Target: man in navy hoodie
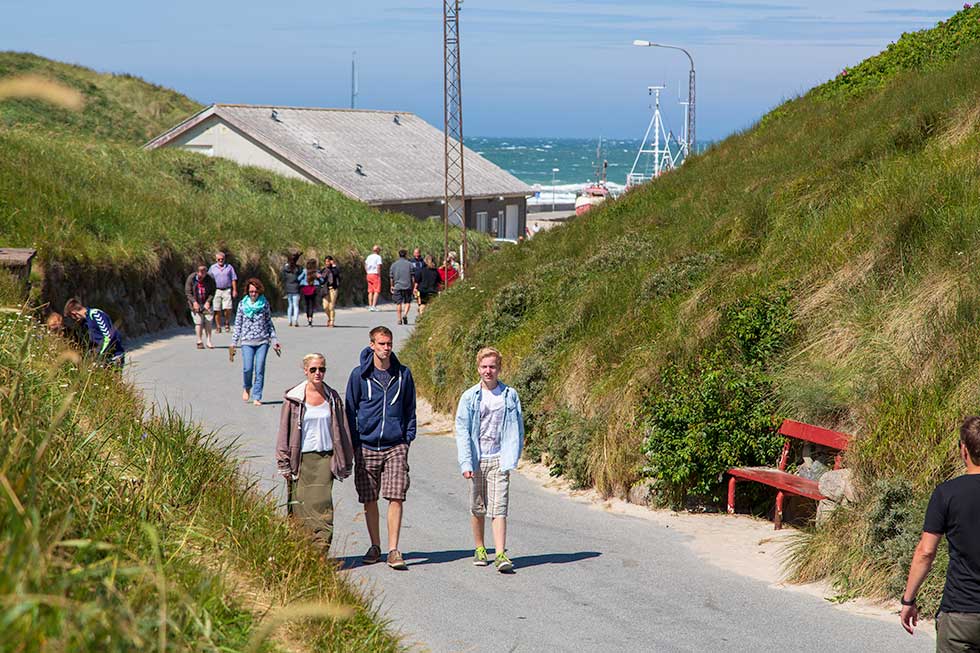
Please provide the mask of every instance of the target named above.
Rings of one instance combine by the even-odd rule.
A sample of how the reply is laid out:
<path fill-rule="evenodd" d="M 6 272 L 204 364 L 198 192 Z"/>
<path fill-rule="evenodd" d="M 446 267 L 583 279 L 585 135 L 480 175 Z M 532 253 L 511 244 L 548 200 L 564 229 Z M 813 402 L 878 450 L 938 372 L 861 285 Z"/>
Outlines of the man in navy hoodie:
<path fill-rule="evenodd" d="M 387 563 L 391 568 L 402 570 L 407 568 L 398 547 L 404 501 L 410 484 L 408 460 L 409 445 L 416 436 L 416 399 L 414 383 L 409 368 L 401 364 L 392 352 L 393 336 L 390 328 L 379 326 L 370 331 L 370 345 L 361 352 L 359 365 L 352 370 L 347 386 L 345 406 L 354 448 L 354 477 L 359 500 L 365 507 L 365 517 L 371 544 L 363 559 L 365 564 L 377 563 L 381 559 L 378 497 L 382 497 L 389 501 L 387 516 L 388 546 Z"/>

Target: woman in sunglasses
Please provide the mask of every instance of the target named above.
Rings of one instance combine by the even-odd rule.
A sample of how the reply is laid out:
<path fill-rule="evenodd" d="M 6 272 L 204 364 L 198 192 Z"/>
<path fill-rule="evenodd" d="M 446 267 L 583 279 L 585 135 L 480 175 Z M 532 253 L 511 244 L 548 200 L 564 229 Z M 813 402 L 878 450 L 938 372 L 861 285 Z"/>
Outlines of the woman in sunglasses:
<path fill-rule="evenodd" d="M 325 358 L 321 353 L 311 353 L 303 357 L 303 368 L 306 379 L 286 392 L 281 412 L 276 447 L 277 470 L 287 481 L 288 496 L 287 511 L 312 535 L 314 543 L 326 556 L 331 543 L 333 531 L 332 485 L 334 478 L 341 480 L 350 475 L 353 462 L 353 447 L 341 396 L 324 382 Z"/>

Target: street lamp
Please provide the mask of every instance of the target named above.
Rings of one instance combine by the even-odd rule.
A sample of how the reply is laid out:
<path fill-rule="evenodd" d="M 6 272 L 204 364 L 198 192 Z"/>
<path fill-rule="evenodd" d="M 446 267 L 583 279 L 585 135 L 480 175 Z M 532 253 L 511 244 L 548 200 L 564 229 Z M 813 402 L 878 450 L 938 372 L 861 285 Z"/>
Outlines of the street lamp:
<path fill-rule="evenodd" d="M 555 212 L 556 208 L 555 204 L 556 182 L 555 175 L 561 170 L 557 167 L 552 169 L 552 173 L 553 177 L 552 182 L 552 212 Z"/>
<path fill-rule="evenodd" d="M 643 40 L 634 40 L 632 45 L 642 47 L 657 47 L 682 51 L 688 58 L 690 62 L 688 102 L 687 111 L 687 141 L 685 144 L 685 157 L 692 153 L 696 142 L 695 133 L 696 118 L 695 117 L 695 68 L 692 56 L 686 49 L 677 46 L 669 45 Z"/>

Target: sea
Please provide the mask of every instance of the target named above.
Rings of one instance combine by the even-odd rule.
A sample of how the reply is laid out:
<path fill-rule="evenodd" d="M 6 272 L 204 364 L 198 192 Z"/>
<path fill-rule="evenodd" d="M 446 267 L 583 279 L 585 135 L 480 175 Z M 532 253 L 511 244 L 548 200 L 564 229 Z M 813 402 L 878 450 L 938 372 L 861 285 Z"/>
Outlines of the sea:
<path fill-rule="evenodd" d="M 535 196 L 529 199 L 529 206 L 547 208 L 552 204 L 566 206 L 574 204 L 577 193 L 595 179 L 596 156 L 598 139 L 570 138 L 534 138 L 466 137 L 465 145 L 536 189 Z M 602 159 L 608 161 L 607 184 L 612 194 L 617 195 L 625 189 L 626 177 L 630 171 L 640 145 L 640 140 L 602 139 Z"/>

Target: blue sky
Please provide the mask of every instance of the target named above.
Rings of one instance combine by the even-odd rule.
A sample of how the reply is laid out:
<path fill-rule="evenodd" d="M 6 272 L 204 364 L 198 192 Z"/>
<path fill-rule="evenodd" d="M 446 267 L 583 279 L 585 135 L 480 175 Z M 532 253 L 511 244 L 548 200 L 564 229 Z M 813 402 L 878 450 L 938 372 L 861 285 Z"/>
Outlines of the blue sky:
<path fill-rule="evenodd" d="M 687 61 L 680 52 L 630 46 L 634 39 L 656 40 L 689 48 L 698 70 L 698 138 L 714 140 L 751 124 L 771 107 L 836 74 L 842 68 L 879 51 L 905 31 L 928 27 L 956 12 L 963 3 L 889 0 L 822 0 L 818 2 L 750 0 L 464 0 L 461 16 L 464 118 L 465 135 L 520 136 L 641 137 L 650 113 L 646 86 L 664 83 L 669 126 L 679 132 L 683 115 L 676 105 L 680 88 L 686 96 Z M 360 90 L 358 107 L 413 111 L 442 127 L 442 0 L 280 0 L 268 2 L 220 0 L 146 3 L 116 0 L 77 2 L 42 0 L 0 0 L 0 48 L 32 52 L 110 72 L 128 72 L 183 92 L 203 103 L 226 102 L 348 107 L 351 52 L 358 51 Z"/>

